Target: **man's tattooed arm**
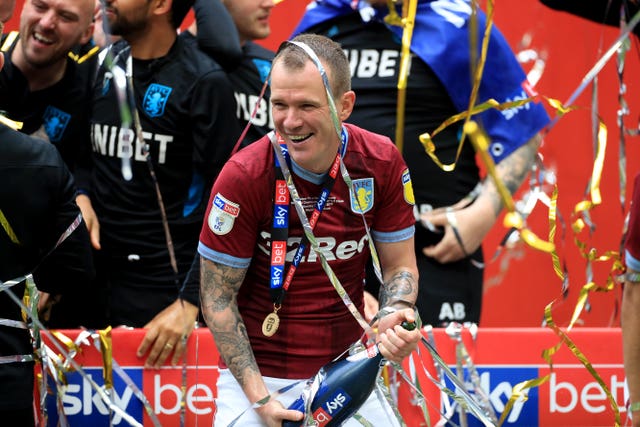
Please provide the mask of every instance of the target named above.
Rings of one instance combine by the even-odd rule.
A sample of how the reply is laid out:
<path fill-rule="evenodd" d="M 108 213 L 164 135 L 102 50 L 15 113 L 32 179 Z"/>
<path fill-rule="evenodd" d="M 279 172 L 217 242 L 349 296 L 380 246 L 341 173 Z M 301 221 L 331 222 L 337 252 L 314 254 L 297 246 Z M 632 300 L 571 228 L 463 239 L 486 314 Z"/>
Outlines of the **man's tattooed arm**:
<path fill-rule="evenodd" d="M 380 288 L 378 298 L 380 307 L 409 308 L 413 308 L 418 294 L 418 270 L 417 270 L 413 237 L 406 240 L 392 243 L 386 242 L 377 242 L 376 245 L 383 275 L 383 284 Z"/>
<path fill-rule="evenodd" d="M 542 140 L 542 138 L 539 133 L 496 165 L 496 172 L 498 177 L 505 185 L 512 195 L 518 190 L 535 161 L 537 152 Z M 492 203 L 494 213 L 497 218 L 503 207 L 503 202 L 493 181 L 489 176 L 483 183 L 485 193 L 490 197 Z"/>
<path fill-rule="evenodd" d="M 396 273 L 380 287 L 379 298 L 380 307 L 386 307 L 391 306 L 395 308 L 413 308 L 417 296 L 418 288 L 416 277 L 410 272 L 405 270 L 401 270 Z"/>
<path fill-rule="evenodd" d="M 249 399 L 254 402 L 266 396 L 268 392 L 264 384 L 252 350 L 244 322 L 239 311 L 237 303 L 237 296 L 247 270 L 243 268 L 234 268 L 205 259 L 201 257 L 201 309 L 206 323 L 213 335 L 218 351 L 234 376 L 242 387 Z"/>

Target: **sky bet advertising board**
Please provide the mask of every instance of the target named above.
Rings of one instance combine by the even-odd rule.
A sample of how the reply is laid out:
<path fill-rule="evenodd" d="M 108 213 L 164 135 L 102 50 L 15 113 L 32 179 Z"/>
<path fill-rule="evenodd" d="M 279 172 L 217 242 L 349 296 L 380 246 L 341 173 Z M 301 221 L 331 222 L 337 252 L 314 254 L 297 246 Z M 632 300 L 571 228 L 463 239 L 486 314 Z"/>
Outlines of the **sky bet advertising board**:
<path fill-rule="evenodd" d="M 537 427 L 581 427 L 614 426 L 615 416 L 609 396 L 617 403 L 623 426 L 626 419 L 624 404 L 627 397 L 622 361 L 621 336 L 619 328 L 585 328 L 572 330 L 568 335 L 605 385 L 606 390 L 565 345 L 552 356 L 552 370 L 542 356 L 542 352 L 555 346 L 560 340 L 551 330 L 542 328 L 519 328 L 497 329 L 480 329 L 474 340 L 464 329 L 460 343 L 448 336 L 444 330 L 436 329 L 433 333 L 436 351 L 452 370 L 456 370 L 456 354 L 468 353 L 472 366 L 462 363 L 464 383 L 471 395 L 479 396 L 472 390 L 478 386 L 499 419 L 507 406 L 515 385 L 548 376 L 545 382 L 525 390 L 526 398 L 517 399 L 503 421 L 502 426 Z M 115 329 L 111 332 L 114 363 L 112 401 L 120 410 L 109 409 L 91 383 L 91 379 L 100 386 L 104 385 L 101 355 L 91 342 L 82 346 L 75 359 L 82 367 L 85 377 L 76 372 L 67 373 L 68 385 L 62 399 L 65 416 L 69 426 L 129 426 L 132 420 L 142 426 L 154 426 L 154 420 L 146 413 L 144 399 L 161 426 L 211 426 L 215 410 L 218 353 L 208 330 L 203 328 L 194 331 L 188 342 L 186 364 L 174 368 L 168 365 L 156 370 L 143 368 L 144 359 L 138 359 L 134 353 L 144 334 L 142 330 Z M 430 421 L 425 420 L 412 389 L 402 382 L 398 392 L 400 410 L 408 427 L 466 425 L 471 427 L 484 425 L 471 414 L 460 415 L 454 401 L 443 393 L 425 373 L 426 368 L 433 378 L 436 372 L 433 359 L 422 345 L 415 364 L 420 385 L 426 398 Z M 59 417 L 55 395 L 49 394 L 46 405 L 49 426 L 57 426 Z M 60 331 L 70 339 L 75 339 L 79 331 Z M 49 377 L 50 392 L 55 393 L 56 386 Z M 445 378 L 447 388 L 454 390 L 452 382 Z M 442 414 L 446 414 L 452 423 L 444 423 Z M 477 373 L 476 380 L 471 380 L 470 372 Z M 406 362 L 406 372 L 411 372 Z"/>

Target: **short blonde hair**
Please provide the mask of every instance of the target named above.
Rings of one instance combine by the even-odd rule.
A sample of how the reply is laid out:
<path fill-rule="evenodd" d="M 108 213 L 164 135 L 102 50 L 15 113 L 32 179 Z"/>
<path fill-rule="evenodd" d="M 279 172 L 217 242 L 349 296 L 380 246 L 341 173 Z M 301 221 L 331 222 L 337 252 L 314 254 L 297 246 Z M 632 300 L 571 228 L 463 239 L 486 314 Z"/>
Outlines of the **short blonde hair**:
<path fill-rule="evenodd" d="M 334 98 L 338 98 L 351 89 L 351 82 L 349 62 L 340 44 L 323 35 L 305 33 L 295 37 L 291 42 L 297 42 L 305 44 L 315 53 L 322 63 L 327 69 L 330 79 L 331 92 Z M 289 69 L 296 70 L 304 68 L 307 62 L 313 61 L 304 50 L 295 44 L 286 41 L 281 44 L 273 61 L 274 66 L 277 62 L 282 62 L 283 66 Z"/>

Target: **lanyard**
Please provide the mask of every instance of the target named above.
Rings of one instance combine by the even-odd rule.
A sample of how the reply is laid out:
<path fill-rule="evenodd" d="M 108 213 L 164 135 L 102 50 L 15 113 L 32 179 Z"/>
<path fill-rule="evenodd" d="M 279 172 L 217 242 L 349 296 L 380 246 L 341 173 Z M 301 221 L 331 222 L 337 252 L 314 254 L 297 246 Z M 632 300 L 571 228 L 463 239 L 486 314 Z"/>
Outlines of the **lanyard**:
<path fill-rule="evenodd" d="M 277 156 L 275 156 L 276 180 L 274 199 L 271 251 L 271 294 L 274 305 L 280 305 L 297 269 L 309 242 L 308 237 L 304 234 L 296 251 L 286 276 L 283 278 L 289 222 L 289 190 Z M 314 210 L 309 221 L 312 230 L 314 229 L 326 204 L 338 174 L 340 162 L 346 146 L 347 134 L 343 128 L 341 135 L 341 149 L 337 152 L 334 160 L 322 183 L 322 190 L 314 206 Z M 284 158 L 289 165 L 290 159 L 286 145 L 280 135 L 276 134 L 277 140 Z"/>
<path fill-rule="evenodd" d="M 275 154 L 274 161 L 276 175 L 271 240 L 270 287 L 270 294 L 274 307 L 274 312 L 268 315 L 263 326 L 263 333 L 268 336 L 274 335 L 279 324 L 277 313 L 280 308 L 285 295 L 291 284 L 294 275 L 301 261 L 309 242 L 308 236 L 304 233 L 285 277 L 285 266 L 289 225 L 289 216 L 290 194 L 287 182 L 284 176 L 279 158 Z M 344 154 L 348 137 L 344 127 L 341 133 L 341 145 L 322 183 L 322 190 L 314 206 L 314 210 L 309 221 L 311 231 L 315 228 L 321 214 L 325 207 L 339 171 L 342 158 Z M 272 132 L 271 137 L 275 136 L 278 142 L 274 146 L 274 150 L 279 149 L 288 167 L 291 162 L 285 142 L 279 134 Z"/>

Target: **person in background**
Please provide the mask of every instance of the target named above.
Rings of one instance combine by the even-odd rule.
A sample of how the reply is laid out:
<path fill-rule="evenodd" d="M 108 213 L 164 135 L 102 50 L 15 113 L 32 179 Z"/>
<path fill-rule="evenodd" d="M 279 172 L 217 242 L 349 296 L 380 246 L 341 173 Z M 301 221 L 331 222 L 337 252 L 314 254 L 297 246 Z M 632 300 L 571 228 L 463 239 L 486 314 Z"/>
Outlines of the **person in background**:
<path fill-rule="evenodd" d="M 417 305 L 422 322 L 438 327 L 453 322 L 480 322 L 483 291 L 483 255 L 481 243 L 501 213 L 503 205 L 491 177 L 481 180 L 474 150 L 467 139 L 457 156 L 463 121 L 450 125 L 433 137 L 435 155 L 442 164 L 457 164 L 452 172 L 447 172 L 428 156 L 419 138 L 422 133 L 432 133 L 447 119 L 468 109 L 472 88 L 469 28 L 472 10 L 469 2 L 456 0 L 429 1 L 419 0 L 411 44 L 411 60 L 408 74 L 403 124 L 397 123 L 398 83 L 400 75 L 402 28 L 384 22 L 390 11 L 386 1 L 318 0 L 308 7 L 293 34 L 314 33 L 325 35 L 340 43 L 348 56 L 352 77 L 352 86 L 358 97 L 358 104 L 350 118 L 350 122 L 396 140 L 396 128 L 402 124 L 402 154 L 411 172 L 416 201 L 415 210 L 416 227 L 415 248 L 420 277 Z M 497 164 L 497 174 L 513 194 L 519 188 L 535 159 L 541 140 L 540 132 L 550 120 L 541 103 L 531 102 L 525 105 L 500 111 L 492 109 L 475 116 L 492 140 L 489 152 Z M 504 38 L 493 26 L 477 104 L 492 98 L 500 103 L 525 99 L 534 95 L 523 71 Z M 368 266 L 367 287 L 375 296 L 378 282 Z M 478 9 L 478 42 L 482 40 L 485 21 L 484 13 Z M 402 1 L 397 1 L 394 12 L 401 16 Z"/>
<path fill-rule="evenodd" d="M 207 11 L 196 8 L 196 19 L 185 32 L 197 37 L 199 46 L 221 64 L 226 64 L 228 75 L 233 87 L 237 106 L 236 114 L 242 129 L 247 129 L 243 136 L 242 146 L 257 140 L 274 128 L 269 105 L 269 94 L 268 89 L 261 98 L 261 92 L 269 74 L 274 53 L 253 41 L 268 38 L 271 32 L 269 20 L 271 10 L 274 6 L 273 0 L 220 0 L 233 22 L 241 50 L 234 52 L 230 49 L 222 50 L 221 46 L 233 46 L 233 36 L 219 29 L 221 17 L 213 18 L 220 15 L 211 15 L 211 20 L 202 15 Z M 197 4 L 205 0 L 197 0 Z"/>
<path fill-rule="evenodd" d="M 579 0 L 540 0 L 541 3 L 552 9 L 566 12 L 597 23 L 619 27 L 621 22 L 628 22 L 640 9 L 640 5 L 637 0 L 598 0 L 587 2 Z M 640 36 L 640 26 L 636 25 L 632 31 L 636 36 Z"/>
<path fill-rule="evenodd" d="M 421 335 L 417 328 L 410 332 L 399 325 L 404 321 L 415 322 L 414 304 L 417 293 L 418 274 L 413 247 L 414 221 L 412 209 L 413 201 L 409 171 L 390 139 L 345 123 L 354 108 L 355 95 L 350 86 L 349 65 L 341 47 L 324 36 L 302 35 L 282 46 L 273 62 L 271 76 L 271 101 L 276 131 L 240 150 L 227 163 L 214 184 L 200 238 L 201 272 L 201 310 L 221 355 L 215 423 L 225 427 L 244 409 L 283 387 L 312 376 L 321 366 L 335 358 L 361 337 L 363 298 L 364 267 L 370 255 L 369 239 L 375 241 L 384 278 L 380 302 L 386 313 L 378 322 L 379 348 L 386 359 L 398 362 L 416 348 Z M 285 409 L 296 397 L 295 389 L 243 415 L 238 422 L 244 426 L 280 426 L 283 420 L 302 420 L 301 412 Z M 396 422 L 387 418 L 374 392 L 360 412 L 368 419 L 394 426 Z M 314 251 L 304 239 L 303 222 L 314 211 L 312 233 L 319 249 Z M 342 285 L 349 301 L 335 290 Z M 328 267 L 338 280 L 328 278 Z M 321 76 L 320 66 L 326 73 L 326 84 Z M 361 425 L 353 419 L 345 425 Z M 341 162 L 347 172 L 339 173 Z"/>
<path fill-rule="evenodd" d="M 12 18 L 15 7 L 15 0 L 2 0 L 0 3 L 0 21 L 3 25 Z"/>
<path fill-rule="evenodd" d="M 21 11 L 19 31 L 3 35 L 1 49 L 5 53 L 6 63 L 0 75 L 0 109 L 6 112 L 7 117 L 23 123 L 22 132 L 29 134 L 36 133 L 56 146 L 70 169 L 74 172 L 82 154 L 80 140 L 86 134 L 88 105 L 87 100 L 91 83 L 88 63 L 79 63 L 68 55 L 71 50 L 88 42 L 93 35 L 93 0 L 26 0 Z"/>
<path fill-rule="evenodd" d="M 57 150 L 53 145 L 10 128 L 11 121 L 3 120 L 0 126 L 0 179 L 5 185 L 0 186 L 0 277 L 0 316 L 3 320 L 0 329 L 0 416 L 12 424 L 26 427 L 35 426 L 33 399 L 34 391 L 34 367 L 33 348 L 29 328 L 34 326 L 31 319 L 24 321 L 21 307 L 9 296 L 10 292 L 20 300 L 25 292 L 25 276 L 32 273 L 37 288 L 52 294 L 83 292 L 77 285 L 92 280 L 93 269 L 87 230 L 82 223 L 79 209 L 75 202 L 76 192 L 72 176 Z M 0 0 L 0 33 L 13 8 L 13 1 Z M 4 62 L 4 55 L 0 53 L 0 70 Z M 73 235 L 81 235 L 80 239 L 72 239 Z M 66 245 L 66 251 L 59 250 Z M 31 299 L 37 295 L 30 293 Z"/>
<path fill-rule="evenodd" d="M 621 308 L 621 322 L 624 366 L 629 400 L 629 413 L 631 417 L 633 427 L 640 427 L 640 339 L 638 332 L 640 328 L 640 216 L 640 174 L 637 174 L 634 181 L 634 188 L 630 208 L 629 225 L 624 244 L 624 259 L 626 271 L 623 277 L 623 294 Z"/>
<path fill-rule="evenodd" d="M 69 55 L 70 51 L 76 49 L 91 39 L 94 26 L 92 20 L 93 0 L 26 0 L 21 10 L 19 32 L 12 32 L 3 35 L 0 47 L 5 56 L 5 66 L 0 72 L 0 108 L 8 118 L 22 123 L 21 132 L 38 136 L 48 141 L 57 148 L 78 184 L 84 180 L 78 174 L 79 165 L 88 162 L 90 153 L 82 141 L 88 131 L 88 102 L 92 77 L 97 57 L 90 55 Z M 78 285 L 84 290 L 78 293 L 51 297 L 44 293 L 42 299 L 47 308 L 43 313 L 43 320 L 50 328 L 73 328 L 81 326 L 95 328 L 104 326 L 105 319 L 103 313 L 99 308 L 101 299 L 96 284 L 84 281 Z M 90 215 L 85 209 L 88 199 L 85 194 L 77 193 L 77 202 L 83 211 Z M 87 215 L 84 219 L 88 225 L 93 219 Z M 79 234 L 73 234 L 71 240 L 81 238 Z M 59 250 L 66 250 L 64 245 Z"/>
<path fill-rule="evenodd" d="M 109 293 L 108 309 L 110 324 L 147 329 L 137 352 L 139 358 L 145 358 L 145 367 L 157 367 L 170 357 L 174 365 L 181 358 L 198 314 L 199 286 L 183 282 L 196 252 L 199 231 L 206 206 L 206 196 L 214 179 L 229 155 L 239 131 L 234 115 L 235 105 L 230 84 L 223 69 L 204 53 L 177 36 L 177 29 L 193 3 L 187 0 L 161 1 L 131 0 L 107 0 L 104 14 L 112 34 L 122 38 L 103 53 L 112 57 L 113 69 L 106 60 L 99 68 L 93 93 L 90 128 L 93 165 L 89 193 L 99 224 L 100 246 L 96 261 L 98 274 L 107 281 Z M 122 107 L 132 108 L 134 121 L 130 125 L 122 121 Z M 135 103 L 122 103 L 120 99 L 133 99 Z M 117 72 L 128 82 L 123 86 Z"/>

